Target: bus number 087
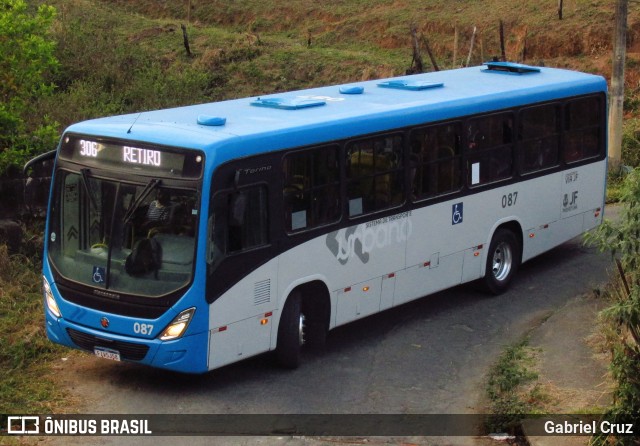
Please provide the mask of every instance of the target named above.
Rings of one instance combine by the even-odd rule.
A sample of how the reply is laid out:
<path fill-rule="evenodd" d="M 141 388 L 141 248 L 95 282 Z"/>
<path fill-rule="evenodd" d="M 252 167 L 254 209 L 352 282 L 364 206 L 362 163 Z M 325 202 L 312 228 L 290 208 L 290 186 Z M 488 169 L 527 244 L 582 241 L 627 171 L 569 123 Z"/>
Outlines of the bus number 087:
<path fill-rule="evenodd" d="M 508 207 L 515 206 L 517 200 L 518 194 L 518 192 L 514 192 L 502 196 L 502 207 L 504 208 Z"/>
<path fill-rule="evenodd" d="M 154 327 L 152 324 L 147 324 L 135 322 L 133 326 L 133 329 L 136 334 L 149 335 L 151 335 L 152 332 Z"/>

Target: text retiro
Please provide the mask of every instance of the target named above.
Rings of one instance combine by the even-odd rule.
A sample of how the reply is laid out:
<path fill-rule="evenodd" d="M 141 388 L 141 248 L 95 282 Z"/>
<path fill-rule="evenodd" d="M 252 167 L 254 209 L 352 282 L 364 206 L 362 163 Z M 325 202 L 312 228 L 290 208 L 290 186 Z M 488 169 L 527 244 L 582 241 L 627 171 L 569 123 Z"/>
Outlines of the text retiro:
<path fill-rule="evenodd" d="M 137 148 L 133 147 L 125 146 L 123 148 L 123 161 L 127 163 L 154 166 L 158 167 L 161 166 L 161 152 L 154 150 Z"/>

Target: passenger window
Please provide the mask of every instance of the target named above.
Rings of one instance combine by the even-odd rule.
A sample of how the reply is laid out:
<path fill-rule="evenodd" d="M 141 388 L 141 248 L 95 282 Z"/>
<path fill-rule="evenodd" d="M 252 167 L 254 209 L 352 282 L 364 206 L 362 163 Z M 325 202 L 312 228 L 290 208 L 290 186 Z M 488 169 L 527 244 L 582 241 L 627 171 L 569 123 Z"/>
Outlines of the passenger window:
<path fill-rule="evenodd" d="M 601 143 L 601 129 L 600 125 L 602 109 L 601 97 L 589 97 L 572 101 L 567 104 L 565 110 L 565 127 L 564 160 L 568 163 L 576 162 L 584 159 L 596 156 L 600 153 Z"/>
<path fill-rule="evenodd" d="M 485 116 L 468 121 L 467 128 L 467 143 L 466 156 L 468 172 L 468 181 L 471 186 L 475 186 L 510 178 L 513 172 L 513 114 L 509 112 Z"/>
<path fill-rule="evenodd" d="M 339 146 L 327 146 L 289 154 L 284 159 L 283 166 L 284 186 L 283 190 L 285 221 L 285 226 L 288 232 L 294 232 L 309 229 L 334 222 L 338 220 L 341 212 L 340 189 L 340 173 L 338 160 Z"/>
<path fill-rule="evenodd" d="M 460 190 L 462 184 L 462 163 L 460 142 L 461 132 L 461 123 L 450 123 L 415 130 L 411 133 L 410 180 L 413 197 L 418 199 L 433 197 Z"/>
<path fill-rule="evenodd" d="M 521 129 L 520 133 L 522 157 L 522 173 L 530 173 L 558 165 L 559 153 L 559 108 L 556 104 L 547 105 L 528 108 L 522 111 L 520 125 Z"/>
<path fill-rule="evenodd" d="M 231 192 L 222 192 L 214 197 L 214 210 L 209 222 L 209 231 L 212 241 L 208 256 L 210 263 L 214 263 L 221 259 L 225 254 L 232 254 L 269 244 L 268 229 L 268 192 L 266 186 L 254 186 L 248 188 L 244 188 Z"/>
<path fill-rule="evenodd" d="M 402 158 L 403 139 L 401 135 L 383 135 L 354 142 L 349 144 L 346 151 L 347 177 L 347 191 L 349 202 L 349 216 L 353 217 L 397 206 L 403 203 L 404 197 Z"/>

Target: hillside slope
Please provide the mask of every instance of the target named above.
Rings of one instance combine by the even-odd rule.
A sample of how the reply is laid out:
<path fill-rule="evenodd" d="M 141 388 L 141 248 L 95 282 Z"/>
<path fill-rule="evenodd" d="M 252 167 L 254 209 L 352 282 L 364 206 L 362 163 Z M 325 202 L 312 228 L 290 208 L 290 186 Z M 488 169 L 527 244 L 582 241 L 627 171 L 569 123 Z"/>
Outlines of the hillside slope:
<path fill-rule="evenodd" d="M 307 0 L 193 0 L 174 2 L 159 0 L 38 0 L 54 5 L 59 11 L 55 34 L 62 67 L 54 81 L 59 86 L 55 97 L 40 104 L 43 112 L 64 126 L 91 117 L 263 94 L 292 89 L 393 76 L 403 74 L 412 68 L 412 25 L 417 29 L 425 70 L 432 70 L 424 43 L 427 39 L 440 69 L 466 64 L 474 26 L 478 29 L 469 64 L 476 65 L 500 54 L 499 23 L 504 23 L 506 59 L 528 63 L 571 68 L 609 76 L 611 69 L 611 47 L 614 7 L 612 0 L 565 0 L 563 20 L 558 20 L 556 0 L 508 2 L 500 0 L 329 0 L 322 2 Z M 629 104 L 640 104 L 640 76 L 637 69 L 640 53 L 640 7 L 632 3 L 629 21 L 629 60 L 627 74 Z M 181 26 L 185 24 L 191 55 L 186 54 Z"/>
<path fill-rule="evenodd" d="M 473 28 L 477 26 L 476 47 L 472 60 L 479 63 L 482 51 L 486 58 L 500 53 L 499 40 L 499 21 L 504 22 L 507 57 L 512 60 L 542 61 L 564 65 L 583 66 L 587 69 L 598 69 L 602 64 L 596 60 L 608 59 L 614 20 L 614 2 L 609 0 L 575 1 L 564 1 L 563 19 L 559 21 L 556 1 L 533 1 L 505 2 L 501 0 L 458 0 L 453 2 L 444 0 L 330 0 L 323 2 L 304 0 L 246 0 L 241 2 L 192 0 L 188 2 L 166 2 L 158 0 L 98 0 L 149 17 L 185 21 L 189 18 L 195 26 L 213 25 L 258 34 L 278 34 L 321 46 L 398 49 L 411 48 L 410 29 L 413 24 L 429 39 L 437 59 L 452 63 L 455 29 L 459 30 L 457 62 L 461 63 L 467 54 Z M 632 3 L 630 7 L 629 34 L 629 49 L 632 54 L 640 51 L 638 7 Z M 567 58 L 576 58 L 580 60 L 570 62 Z"/>

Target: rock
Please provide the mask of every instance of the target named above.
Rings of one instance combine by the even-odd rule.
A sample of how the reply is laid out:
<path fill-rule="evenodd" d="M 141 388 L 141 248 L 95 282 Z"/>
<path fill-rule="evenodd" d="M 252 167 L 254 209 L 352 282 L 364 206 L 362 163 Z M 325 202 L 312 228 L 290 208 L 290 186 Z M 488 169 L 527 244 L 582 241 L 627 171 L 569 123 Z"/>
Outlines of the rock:
<path fill-rule="evenodd" d="M 14 253 L 18 251 L 22 243 L 23 233 L 22 227 L 16 222 L 12 220 L 2 219 L 4 220 L 0 220 L 0 243 L 6 244 L 10 253 Z"/>

